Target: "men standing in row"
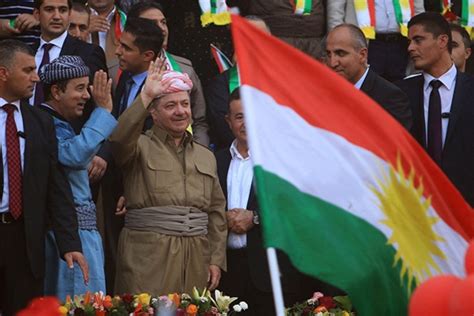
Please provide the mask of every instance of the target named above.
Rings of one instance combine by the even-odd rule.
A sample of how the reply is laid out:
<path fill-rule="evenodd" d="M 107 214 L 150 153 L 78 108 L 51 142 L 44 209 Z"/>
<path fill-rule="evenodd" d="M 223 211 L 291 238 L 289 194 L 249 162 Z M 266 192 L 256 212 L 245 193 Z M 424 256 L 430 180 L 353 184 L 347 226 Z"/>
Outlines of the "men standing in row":
<path fill-rule="evenodd" d="M 474 79 L 456 69 L 451 57 L 452 46 L 451 37 L 451 32 L 448 22 L 439 13 L 425 12 L 412 18 L 408 24 L 409 54 L 416 68 L 422 70 L 421 74 L 403 80 L 400 84 L 401 88 L 408 95 L 413 115 L 413 123 L 412 134 L 450 179 L 471 206 L 474 206 L 474 147 L 472 143 L 472 135 L 474 135 L 474 108 L 472 104 L 472 91 L 474 91 Z"/>
<path fill-rule="evenodd" d="M 190 93 L 192 112 L 192 129 L 193 139 L 205 146 L 209 146 L 208 125 L 206 119 L 206 104 L 200 80 L 193 68 L 191 61 L 185 58 L 171 54 L 166 50 L 168 46 L 169 32 L 166 19 L 163 13 L 163 9 L 158 3 L 149 1 L 144 1 L 137 3 L 131 7 L 128 13 L 129 18 L 143 18 L 153 20 L 163 33 L 163 43 L 161 53 L 161 57 L 165 59 L 167 69 L 188 74 L 193 83 L 193 87 Z"/>
<path fill-rule="evenodd" d="M 60 256 L 65 259 L 69 268 L 73 268 L 73 261 L 77 261 L 84 273 L 84 281 L 88 280 L 87 264 L 81 252 L 81 244 L 77 230 L 78 226 L 71 191 L 63 170 L 58 163 L 58 149 L 52 119 L 44 112 L 19 100 L 31 97 L 35 83 L 39 80 L 33 55 L 29 47 L 19 41 L 5 40 L 0 43 L 0 124 L 3 128 L 0 132 L 2 163 L 0 170 L 0 312 L 4 316 L 12 316 L 32 299 L 43 295 L 43 279 L 45 271 L 45 232 L 48 225 L 52 226 L 58 245 Z"/>
<path fill-rule="evenodd" d="M 368 54 L 367 41 L 363 33 L 357 26 L 350 24 L 341 24 L 329 32 L 326 41 L 326 63 L 331 68 L 354 85 L 358 89 L 364 92 L 381 106 L 403 125 L 409 131 L 412 124 L 412 116 L 407 97 L 398 87 L 377 75 L 367 63 Z"/>
<path fill-rule="evenodd" d="M 407 47 L 407 41 L 405 32 L 409 18 L 424 11 L 423 0 L 409 0 L 409 9 L 402 12 L 398 12 L 404 5 L 403 0 L 371 0 L 373 1 L 365 0 L 358 1 L 357 7 L 354 0 L 332 0 L 327 2 L 328 30 L 332 29 L 336 26 L 343 23 L 348 23 L 356 25 L 363 31 L 366 37 L 370 39 L 368 47 L 368 61 L 373 71 L 389 81 L 394 82 L 405 77 L 408 60 Z M 406 12 L 410 15 L 406 16 Z"/>

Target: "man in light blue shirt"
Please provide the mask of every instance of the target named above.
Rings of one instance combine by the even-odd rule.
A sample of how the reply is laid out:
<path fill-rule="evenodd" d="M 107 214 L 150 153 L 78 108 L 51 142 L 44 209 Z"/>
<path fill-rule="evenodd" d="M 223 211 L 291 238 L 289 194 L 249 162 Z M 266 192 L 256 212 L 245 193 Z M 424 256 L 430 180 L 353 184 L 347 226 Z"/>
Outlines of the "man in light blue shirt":
<path fill-rule="evenodd" d="M 46 250 L 47 254 L 46 267 L 45 294 L 54 295 L 64 300 L 67 295 L 77 295 L 87 292 L 105 291 L 104 258 L 101 238 L 97 229 L 96 211 L 89 185 L 88 167 L 101 145 L 114 129 L 117 123 L 115 119 L 110 113 L 112 109 L 111 88 L 112 81 L 107 79 L 107 74 L 102 71 L 96 72 L 91 91 L 97 105 L 78 136 L 69 122 L 82 115 L 85 103 L 91 98 L 88 91 L 89 83 L 89 69 L 79 56 L 60 56 L 52 62 L 40 68 L 40 77 L 44 84 L 44 93 L 46 102 L 40 106 L 53 116 L 58 142 L 58 151 L 59 161 L 64 167 L 73 194 L 79 226 L 79 232 L 85 257 L 89 264 L 90 272 L 90 282 L 86 286 L 82 281 L 80 271 L 75 268 L 72 272 L 59 258 L 54 240 L 51 233 L 47 241 Z"/>

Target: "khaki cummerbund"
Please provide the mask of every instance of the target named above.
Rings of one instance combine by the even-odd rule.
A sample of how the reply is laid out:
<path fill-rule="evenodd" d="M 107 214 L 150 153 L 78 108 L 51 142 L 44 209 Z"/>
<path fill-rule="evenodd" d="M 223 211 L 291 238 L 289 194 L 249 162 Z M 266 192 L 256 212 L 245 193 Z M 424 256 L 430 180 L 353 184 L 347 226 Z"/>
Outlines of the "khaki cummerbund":
<path fill-rule="evenodd" d="M 125 218 L 125 227 L 133 230 L 148 231 L 156 232 L 162 234 L 174 236 L 195 236 L 206 235 L 208 231 L 208 214 L 194 207 L 170 206 L 162 206 L 158 207 L 150 207 L 139 209 L 131 209 L 127 211 Z"/>

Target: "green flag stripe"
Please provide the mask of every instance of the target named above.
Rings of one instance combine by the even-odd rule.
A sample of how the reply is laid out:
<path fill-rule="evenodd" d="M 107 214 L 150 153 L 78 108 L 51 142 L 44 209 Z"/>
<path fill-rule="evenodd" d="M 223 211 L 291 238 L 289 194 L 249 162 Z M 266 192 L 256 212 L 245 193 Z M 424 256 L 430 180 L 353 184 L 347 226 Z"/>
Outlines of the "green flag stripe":
<path fill-rule="evenodd" d="M 278 248 L 286 252 L 295 266 L 301 271 L 319 278 L 344 290 L 349 294 L 359 315 L 406 315 L 408 302 L 407 279 L 400 280 L 401 263 L 394 266 L 395 249 L 387 244 L 387 238 L 373 226 L 338 207 L 310 195 L 301 192 L 287 181 L 257 166 L 255 170 L 256 185 L 262 216 L 263 229 L 266 246 Z"/>
<path fill-rule="evenodd" d="M 217 5 L 216 1 L 218 0 L 211 0 L 211 12 L 212 14 L 216 14 L 217 12 Z"/>
<path fill-rule="evenodd" d="M 462 14 L 461 21 L 461 25 L 463 26 L 467 26 L 469 21 L 469 0 L 463 0 L 462 3 L 461 16 Z"/>
<path fill-rule="evenodd" d="M 182 72 L 181 66 L 179 65 L 172 55 L 165 51 L 165 54 L 171 65 L 171 67 L 173 71 Z"/>
<path fill-rule="evenodd" d="M 400 0 L 393 0 L 393 2 L 395 14 L 396 19 L 398 23 L 402 23 L 403 22 L 403 18 L 402 11 L 399 1 Z"/>
<path fill-rule="evenodd" d="M 312 9 L 312 0 L 307 0 L 305 1 L 304 14 L 310 14 Z"/>

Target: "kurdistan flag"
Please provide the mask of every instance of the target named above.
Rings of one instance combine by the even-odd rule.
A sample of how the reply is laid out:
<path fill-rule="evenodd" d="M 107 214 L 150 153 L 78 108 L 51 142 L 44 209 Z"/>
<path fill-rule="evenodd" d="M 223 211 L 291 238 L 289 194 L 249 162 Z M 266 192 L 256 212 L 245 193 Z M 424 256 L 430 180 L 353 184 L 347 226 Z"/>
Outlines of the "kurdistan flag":
<path fill-rule="evenodd" d="M 329 69 L 284 43 L 257 30 L 238 17 L 233 17 L 233 34 L 242 84 L 241 89 L 250 148 L 254 165 L 256 189 L 261 211 L 266 246 L 278 248 L 286 252 L 299 270 L 317 277 L 346 291 L 349 295 L 360 315 L 406 315 L 409 298 L 415 286 L 433 275 L 448 273 L 461 276 L 465 274 L 463 263 L 467 241 L 474 237 L 474 221 L 472 211 L 460 194 L 412 137 L 389 115 L 368 97 Z"/>

